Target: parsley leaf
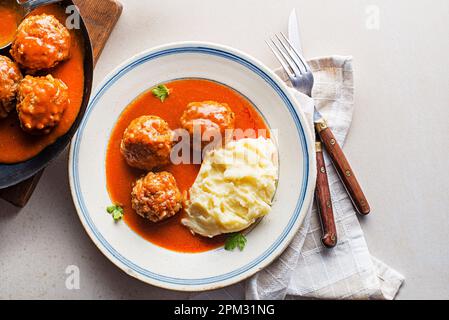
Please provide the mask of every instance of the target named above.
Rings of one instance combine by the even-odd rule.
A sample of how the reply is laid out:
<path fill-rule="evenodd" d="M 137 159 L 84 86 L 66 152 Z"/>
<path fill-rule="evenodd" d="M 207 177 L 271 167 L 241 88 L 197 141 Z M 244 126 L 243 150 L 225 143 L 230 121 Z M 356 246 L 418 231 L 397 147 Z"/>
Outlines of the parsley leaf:
<path fill-rule="evenodd" d="M 233 251 L 235 248 L 239 248 L 239 249 L 241 252 L 244 248 L 246 244 L 247 240 L 245 236 L 243 234 L 239 233 L 233 233 L 226 239 L 225 246 L 225 250 L 229 251 Z"/>
<path fill-rule="evenodd" d="M 165 102 L 163 101 L 169 96 L 170 92 L 170 90 L 164 85 L 159 85 L 155 87 L 151 90 L 151 91 L 154 96 L 160 99 L 161 102 Z"/>
<path fill-rule="evenodd" d="M 122 207 L 116 204 L 107 207 L 106 210 L 109 214 L 111 214 L 115 222 L 116 221 L 121 220 L 124 214 L 124 211 Z"/>

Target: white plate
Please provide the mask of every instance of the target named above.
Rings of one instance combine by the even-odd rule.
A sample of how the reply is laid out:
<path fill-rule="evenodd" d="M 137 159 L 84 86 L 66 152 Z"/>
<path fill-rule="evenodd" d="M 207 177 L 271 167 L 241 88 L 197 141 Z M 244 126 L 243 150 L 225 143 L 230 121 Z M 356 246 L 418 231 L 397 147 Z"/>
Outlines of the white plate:
<path fill-rule="evenodd" d="M 311 202 L 315 179 L 315 168 L 310 131 L 302 113 L 296 110 L 297 103 L 283 82 L 263 64 L 246 54 L 225 46 L 201 42 L 184 42 L 158 47 L 141 53 L 127 61 L 113 71 L 95 91 L 77 134 L 70 145 L 69 172 L 72 196 L 81 221 L 88 234 L 104 255 L 129 275 L 148 283 L 165 288 L 186 291 L 197 291 L 217 288 L 229 285 L 244 279 L 265 267 L 285 249 L 300 226 Z M 277 142 L 279 150 L 280 163 L 279 182 L 271 213 L 262 220 L 247 236 L 248 242 L 243 252 L 218 249 L 201 253 L 179 253 L 162 248 L 147 241 L 131 230 L 124 222 L 115 223 L 104 210 L 111 202 L 106 188 L 105 169 L 105 155 L 110 133 L 124 108 L 140 94 L 157 84 L 185 77 L 204 78 L 220 82 L 233 88 L 243 94 L 256 106 L 271 128 L 278 130 Z"/>

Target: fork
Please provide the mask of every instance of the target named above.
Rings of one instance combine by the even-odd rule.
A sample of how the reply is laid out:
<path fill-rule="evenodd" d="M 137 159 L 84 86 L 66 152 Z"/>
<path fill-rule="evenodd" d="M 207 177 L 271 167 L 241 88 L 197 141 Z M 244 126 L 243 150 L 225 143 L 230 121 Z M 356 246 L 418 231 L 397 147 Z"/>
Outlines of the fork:
<path fill-rule="evenodd" d="M 330 128 L 328 126 L 325 120 L 315 106 L 314 113 L 315 134 L 319 138 L 328 152 L 335 168 L 348 193 L 357 212 L 363 215 L 370 213 L 370 207 L 350 165 Z M 312 96 L 312 91 L 314 84 L 314 77 L 311 68 L 298 50 L 294 47 L 283 33 L 279 35 L 275 35 L 275 39 L 270 39 L 271 43 L 267 40 L 266 42 L 283 68 L 294 88 L 310 97 Z M 326 195 L 317 195 L 320 211 L 320 215 L 322 219 L 323 229 L 329 228 L 330 229 L 323 232 L 335 233 L 335 225 L 333 217 L 332 206 L 328 207 L 330 199 L 326 199 Z M 321 179 L 320 174 L 326 172 L 324 167 L 318 167 L 319 173 L 317 182 L 322 184 L 326 181 L 327 186 L 320 185 L 320 189 L 329 189 L 327 179 Z M 317 154 L 318 162 L 322 155 Z M 329 241 L 330 245 L 333 242 Z"/>

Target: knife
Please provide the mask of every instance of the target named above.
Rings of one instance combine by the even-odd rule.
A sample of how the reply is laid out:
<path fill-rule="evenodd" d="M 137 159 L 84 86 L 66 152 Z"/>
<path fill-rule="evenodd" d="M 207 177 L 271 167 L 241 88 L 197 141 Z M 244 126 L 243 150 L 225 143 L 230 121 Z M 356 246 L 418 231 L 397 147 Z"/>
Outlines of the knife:
<path fill-rule="evenodd" d="M 318 135 L 328 153 L 337 172 L 346 189 L 351 200 L 357 212 L 363 215 L 367 215 L 370 211 L 370 207 L 366 198 L 347 159 L 331 130 L 328 126 L 326 121 L 315 106 L 314 113 L 314 122 L 316 134 Z M 297 50 L 301 50 L 301 41 L 298 20 L 295 9 L 290 13 L 288 29 L 288 35 L 290 40 Z"/>
<path fill-rule="evenodd" d="M 299 21 L 296 13 L 296 9 L 293 9 L 291 13 L 290 12 L 288 27 L 288 37 L 293 46 L 300 52 L 302 52 L 301 38 L 299 32 Z"/>
<path fill-rule="evenodd" d="M 315 144 L 316 154 L 316 158 L 317 176 L 315 192 L 315 198 L 321 223 L 322 231 L 321 241 L 324 246 L 328 248 L 332 248 L 336 246 L 337 242 L 337 237 L 336 226 L 334 218 L 331 195 L 329 187 L 328 178 L 322 147 L 322 143 L 319 141 L 319 137 L 317 135 Z M 300 39 L 297 14 L 295 9 L 293 9 L 289 17 L 288 32 L 288 36 L 291 43 L 299 52 L 302 52 L 301 40 Z"/>

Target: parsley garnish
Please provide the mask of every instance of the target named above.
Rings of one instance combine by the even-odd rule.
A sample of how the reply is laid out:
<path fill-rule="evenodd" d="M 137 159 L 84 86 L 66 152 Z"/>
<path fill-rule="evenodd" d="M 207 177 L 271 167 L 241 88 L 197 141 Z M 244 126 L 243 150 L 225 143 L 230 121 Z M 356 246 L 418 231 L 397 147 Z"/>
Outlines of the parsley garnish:
<path fill-rule="evenodd" d="M 121 219 L 122 219 L 124 212 L 123 208 L 120 206 L 116 204 L 107 207 L 106 210 L 109 214 L 111 214 L 115 222 Z"/>
<path fill-rule="evenodd" d="M 170 94 L 170 90 L 164 85 L 158 85 L 158 86 L 153 88 L 151 91 L 155 97 L 159 98 L 161 102 L 165 102 L 164 101 L 169 95 Z"/>
<path fill-rule="evenodd" d="M 236 248 L 238 247 L 241 252 L 244 248 L 246 244 L 247 240 L 245 236 L 243 234 L 239 233 L 234 233 L 230 235 L 229 236 L 226 240 L 224 248 L 228 251 L 232 251 Z"/>

